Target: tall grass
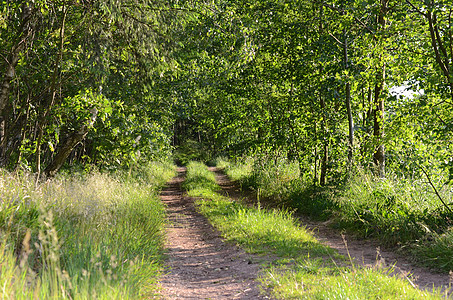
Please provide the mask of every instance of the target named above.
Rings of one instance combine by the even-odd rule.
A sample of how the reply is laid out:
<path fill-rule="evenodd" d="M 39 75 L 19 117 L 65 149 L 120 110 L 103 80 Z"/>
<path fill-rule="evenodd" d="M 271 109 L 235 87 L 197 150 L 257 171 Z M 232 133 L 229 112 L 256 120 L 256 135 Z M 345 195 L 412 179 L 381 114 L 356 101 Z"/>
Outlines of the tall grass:
<path fill-rule="evenodd" d="M 403 178 L 399 178 L 391 174 L 385 179 L 377 179 L 372 175 L 359 169 L 350 179 L 339 196 L 336 200 L 339 205 L 338 214 L 338 220 L 348 227 L 361 229 L 365 235 L 375 235 L 380 236 L 390 245 L 397 245 L 397 243 L 414 241 L 430 234 L 444 232 L 448 227 L 448 219 L 452 217 L 442 204 L 430 190 L 428 186 L 421 180 L 410 180 Z M 445 189 L 442 196 L 451 200 L 451 194 Z"/>
<path fill-rule="evenodd" d="M 173 176 L 174 171 L 168 164 L 152 163 L 143 168 L 139 176 L 118 175 L 114 176 L 95 172 L 84 176 L 61 176 L 51 181 L 37 185 L 29 174 L 14 175 L 1 170 L 0 180 L 0 232 L 1 236 L 0 259 L 0 297 L 10 299 L 133 299 L 155 295 L 157 277 L 162 270 L 160 261 L 162 252 L 163 242 L 164 208 L 158 197 L 157 190 L 165 182 Z"/>
<path fill-rule="evenodd" d="M 223 159 L 223 166 L 229 176 L 234 180 L 239 180 L 243 185 L 253 189 L 258 192 L 264 197 L 268 197 L 272 196 L 275 200 L 279 199 L 281 200 L 286 198 L 292 191 L 294 185 L 299 183 L 300 179 L 300 172 L 298 163 L 278 157 L 274 157 L 270 159 L 266 157 L 262 157 L 260 158 L 246 158 L 234 165 L 229 164 Z M 222 164 L 222 160 L 218 162 Z"/>
<path fill-rule="evenodd" d="M 293 161 L 289 161 L 284 158 L 263 156 L 259 158 L 247 157 L 233 161 L 223 158 L 216 161 L 221 165 L 228 176 L 235 181 L 245 190 L 249 189 L 255 192 L 258 198 L 268 205 L 286 207 L 291 209 L 295 208 L 307 215 L 316 219 L 325 220 L 330 216 L 336 204 L 334 203 L 332 189 L 330 188 L 322 188 L 312 184 L 312 180 L 307 175 L 300 171 L 299 164 Z"/>
<path fill-rule="evenodd" d="M 418 260 L 431 267 L 447 272 L 453 269 L 453 216 L 442 204 L 424 178 L 406 178 L 389 173 L 385 179 L 377 178 L 369 172 L 359 168 L 350 171 L 345 181 L 324 187 L 314 185 L 305 175 L 301 174 L 296 164 L 282 159 L 272 157 L 268 159 L 247 159 L 253 163 L 245 165 L 243 161 L 231 162 L 223 159 L 223 164 L 228 175 L 239 181 L 243 187 L 257 191 L 259 196 L 264 197 L 278 205 L 294 208 L 300 213 L 321 219 L 333 218 L 333 224 L 339 227 L 349 229 L 364 237 L 376 237 L 387 245 L 409 250 Z M 453 187 L 445 186 L 438 191 L 443 199 L 451 206 L 453 202 Z M 438 178 L 438 187 L 442 186 L 442 178 Z M 237 173 L 242 175 L 234 177 Z"/>
<path fill-rule="evenodd" d="M 216 166 L 221 169 L 225 171 L 232 180 L 242 183 L 242 179 L 249 177 L 252 173 L 255 160 L 255 158 L 251 157 L 244 157 L 243 159 L 237 160 L 233 163 L 225 157 L 220 157 L 215 160 Z"/>
<path fill-rule="evenodd" d="M 307 260 L 298 260 L 294 265 L 270 268 L 260 279 L 270 288 L 272 288 L 273 294 L 277 299 L 394 299 L 447 299 L 448 294 L 442 294 L 439 290 L 432 293 L 414 288 L 406 278 L 400 278 L 393 276 L 388 276 L 392 273 L 392 269 L 370 268 L 351 268 L 329 267 L 321 260 Z"/>

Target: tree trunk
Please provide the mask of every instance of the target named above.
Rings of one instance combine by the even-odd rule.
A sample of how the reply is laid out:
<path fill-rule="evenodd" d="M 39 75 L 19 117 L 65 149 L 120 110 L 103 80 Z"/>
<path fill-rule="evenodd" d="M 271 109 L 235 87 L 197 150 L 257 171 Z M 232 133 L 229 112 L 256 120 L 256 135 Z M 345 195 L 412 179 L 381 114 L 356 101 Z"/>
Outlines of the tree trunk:
<path fill-rule="evenodd" d="M 325 111 L 326 107 L 324 98 L 321 95 L 320 100 L 321 110 L 323 115 L 322 119 L 322 123 L 323 145 L 323 151 L 321 163 L 320 178 L 320 185 L 323 186 L 326 184 L 327 169 L 328 153 L 328 146 L 329 140 L 327 136 L 327 129 Z"/>
<path fill-rule="evenodd" d="M 348 121 L 348 134 L 348 162 L 351 164 L 353 157 L 354 130 L 354 127 L 351 106 L 351 89 L 349 79 L 348 77 L 345 88 L 345 98 Z M 348 53 L 348 42 L 346 34 L 345 33 L 344 43 L 343 43 L 345 70 L 349 70 Z"/>
<path fill-rule="evenodd" d="M 317 166 L 318 162 L 318 147 L 317 143 L 315 143 L 314 154 L 314 169 L 313 178 L 313 182 L 316 186 L 318 183 L 318 170 Z M 317 137 L 317 124 L 315 121 L 314 126 L 314 135 L 316 139 Z"/>
<path fill-rule="evenodd" d="M 353 158 L 354 130 L 354 126 L 351 107 L 351 106 L 350 83 L 348 81 L 345 88 L 346 92 L 346 105 L 348 120 L 348 161 L 351 165 Z"/>
<path fill-rule="evenodd" d="M 67 8 L 63 5 L 63 14 L 60 29 L 59 35 L 60 39 L 59 52 L 54 66 L 53 75 L 52 73 L 50 92 L 51 96 L 51 100 L 47 108 L 44 109 L 43 114 L 40 118 L 41 122 L 38 127 L 38 138 L 36 148 L 36 167 L 37 177 L 41 176 L 40 175 L 41 169 L 41 144 L 44 132 L 44 129 L 47 124 L 47 119 L 55 103 L 56 96 L 57 90 L 57 78 L 60 71 L 60 65 L 63 58 L 64 45 L 65 35 L 65 28 L 67 12 Z"/>
<path fill-rule="evenodd" d="M 328 146 L 329 140 L 327 136 L 327 130 L 326 109 L 325 100 L 322 94 L 322 87 L 319 92 L 320 96 L 320 104 L 322 116 L 321 127 L 322 132 L 323 136 L 323 152 L 321 161 L 320 180 L 320 185 L 323 186 L 326 184 L 327 169 L 328 153 Z M 320 36 L 324 35 L 323 34 L 323 4 L 320 5 L 319 30 Z M 322 66 L 321 66 L 319 75 L 322 76 L 324 71 Z"/>
<path fill-rule="evenodd" d="M 90 128 L 92 128 L 96 119 L 98 112 L 97 108 L 92 108 L 90 112 L 91 112 L 91 118 L 78 130 L 68 135 L 57 147 L 57 152 L 52 161 L 47 167 L 44 171 L 45 176 L 48 178 L 54 177 L 55 175 L 62 166 L 71 152 L 77 144 L 83 140 L 89 131 Z"/>
<path fill-rule="evenodd" d="M 431 40 L 432 47 L 434 51 L 436 61 L 443 73 L 450 90 L 450 96 L 453 101 L 453 81 L 451 77 L 451 71 L 450 62 L 453 57 L 449 57 L 440 33 L 438 27 L 436 14 L 428 10 L 426 14 L 426 17 L 428 21 Z"/>
<path fill-rule="evenodd" d="M 327 168 L 328 156 L 328 146 L 326 141 L 325 144 L 323 146 L 323 154 L 321 166 L 320 179 L 320 184 L 321 186 L 325 186 L 326 184 Z"/>
<path fill-rule="evenodd" d="M 382 85 L 376 84 L 375 89 L 374 125 L 373 129 L 373 133 L 375 138 L 377 142 L 377 146 L 373 155 L 373 160 L 375 165 L 377 169 L 377 175 L 382 178 L 385 177 L 385 152 L 383 143 L 384 131 L 383 125 L 384 117 L 384 100 L 379 95 L 382 90 Z"/>
<path fill-rule="evenodd" d="M 313 178 L 313 182 L 316 186 L 318 183 L 318 168 L 317 170 L 318 158 L 317 160 L 318 156 L 317 145 L 315 145 L 314 162 L 314 169 Z"/>
<path fill-rule="evenodd" d="M 453 79 L 451 74 L 453 54 L 453 50 L 451 42 L 452 38 L 451 31 L 451 7 L 449 12 L 448 33 L 443 32 L 439 29 L 439 25 L 437 21 L 437 16 L 435 10 L 436 6 L 439 5 L 442 12 L 444 8 L 449 8 L 448 4 L 439 4 L 435 1 L 424 2 L 428 5 L 426 9 L 420 9 L 409 0 L 406 0 L 407 3 L 428 21 L 431 44 L 434 54 L 435 60 L 445 78 L 447 84 L 449 88 L 450 97 L 453 101 Z M 446 41 L 448 46 L 448 40 L 450 41 L 449 50 L 448 52 L 445 43 Z"/>
<path fill-rule="evenodd" d="M 386 69 L 385 62 L 383 62 L 382 54 L 381 53 L 379 59 L 380 65 L 377 66 L 375 86 L 374 89 L 374 102 L 373 113 L 374 121 L 373 132 L 377 145 L 374 151 L 373 160 L 377 171 L 377 175 L 382 178 L 385 177 L 385 152 L 383 143 L 384 131 L 384 100 L 381 96 L 385 83 Z M 378 18 L 378 28 L 381 30 L 385 30 L 386 22 L 385 18 L 388 10 L 388 0 L 381 0 L 381 6 Z"/>
<path fill-rule="evenodd" d="M 5 150 L 7 144 L 6 137 L 6 128 L 7 116 L 6 112 L 9 101 L 11 86 L 11 82 L 15 75 L 15 70 L 20 58 L 21 54 L 26 48 L 28 40 L 33 37 L 34 31 L 34 27 L 31 21 L 32 17 L 32 8 L 27 4 L 22 4 L 22 10 L 21 23 L 15 39 L 16 41 L 13 45 L 9 55 L 6 57 L 4 62 L 5 66 L 5 71 L 0 89 L 0 166 L 5 165 L 6 163 Z"/>

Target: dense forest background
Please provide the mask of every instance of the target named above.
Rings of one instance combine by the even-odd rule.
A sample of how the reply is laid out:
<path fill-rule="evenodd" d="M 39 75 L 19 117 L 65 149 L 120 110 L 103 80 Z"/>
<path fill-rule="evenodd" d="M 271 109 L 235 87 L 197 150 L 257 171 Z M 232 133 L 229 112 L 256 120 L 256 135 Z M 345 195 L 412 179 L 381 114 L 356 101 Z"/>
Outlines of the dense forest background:
<path fill-rule="evenodd" d="M 191 156 L 241 155 L 271 153 L 299 161 L 304 176 L 311 176 L 316 184 L 324 185 L 347 173 L 353 165 L 373 170 L 381 177 L 390 172 L 409 177 L 430 175 L 445 183 L 453 179 L 452 136 L 453 117 L 452 38 L 452 1 L 140 1 L 2 1 L 0 24 L 1 61 L 0 120 L 0 165 L 9 169 L 22 168 L 51 177 L 64 165 L 97 165 L 102 168 L 126 167 L 158 157 L 167 156 L 175 149 L 181 163 Z"/>

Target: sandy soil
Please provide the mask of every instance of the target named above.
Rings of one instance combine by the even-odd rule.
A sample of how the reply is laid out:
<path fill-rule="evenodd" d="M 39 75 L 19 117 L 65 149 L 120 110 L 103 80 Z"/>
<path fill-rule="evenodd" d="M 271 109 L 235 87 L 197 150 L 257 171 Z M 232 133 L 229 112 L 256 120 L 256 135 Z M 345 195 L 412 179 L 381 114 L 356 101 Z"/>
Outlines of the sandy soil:
<path fill-rule="evenodd" d="M 179 175 L 172 180 L 161 194 L 162 199 L 166 205 L 170 223 L 167 229 L 168 271 L 161 282 L 163 299 L 270 299 L 259 290 L 259 285 L 256 280 L 258 275 L 260 258 L 246 253 L 231 243 L 226 243 L 204 217 L 197 212 L 193 203 L 193 199 L 184 195 L 181 189 L 181 184 L 184 179 L 185 169 L 179 168 Z M 415 266 L 405 258 L 389 250 L 383 249 L 377 241 L 358 240 L 340 233 L 328 227 L 326 223 L 314 222 L 301 217 L 301 225 L 311 230 L 318 239 L 348 258 L 348 254 L 356 264 L 372 267 L 378 265 L 386 267 L 393 266 L 395 276 L 399 276 L 407 280 L 413 285 L 423 289 L 439 288 L 453 298 L 452 290 L 448 291 L 453 281 L 449 275 L 434 273 L 429 270 Z M 215 168 L 209 169 L 216 173 L 216 178 L 225 195 L 237 200 L 243 200 L 248 198 L 221 172 Z"/>

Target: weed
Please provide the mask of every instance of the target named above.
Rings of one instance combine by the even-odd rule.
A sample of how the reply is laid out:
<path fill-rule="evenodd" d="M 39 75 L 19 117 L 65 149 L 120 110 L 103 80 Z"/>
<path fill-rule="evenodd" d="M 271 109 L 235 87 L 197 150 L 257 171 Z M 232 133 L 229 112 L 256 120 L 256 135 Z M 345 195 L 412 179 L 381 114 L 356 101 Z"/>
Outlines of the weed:
<path fill-rule="evenodd" d="M 449 228 L 448 230 L 441 234 L 433 233 L 424 239 L 415 242 L 411 250 L 416 257 L 421 258 L 419 262 L 423 265 L 428 266 L 436 266 L 436 268 L 445 272 L 452 272 L 453 268 L 453 228 Z"/>

